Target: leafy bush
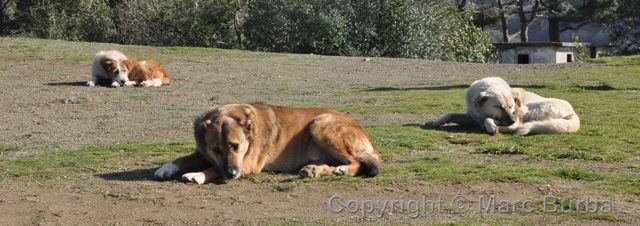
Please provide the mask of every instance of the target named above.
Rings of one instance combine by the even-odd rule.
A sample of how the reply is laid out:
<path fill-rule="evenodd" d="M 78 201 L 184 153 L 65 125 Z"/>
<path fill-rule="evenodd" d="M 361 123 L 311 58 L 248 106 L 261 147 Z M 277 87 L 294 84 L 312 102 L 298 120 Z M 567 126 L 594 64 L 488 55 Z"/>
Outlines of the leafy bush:
<path fill-rule="evenodd" d="M 414 1 L 406 0 L 372 1 L 342 0 L 325 1 L 317 0 L 309 1 L 274 0 L 251 2 L 248 9 L 249 17 L 244 25 L 249 49 L 267 51 L 340 55 L 353 55 L 414 58 L 476 62 L 488 62 L 492 49 L 488 35 L 478 28 L 472 25 L 471 16 L 458 13 L 447 5 L 433 1 Z"/>
<path fill-rule="evenodd" d="M 91 41 L 109 41 L 115 33 L 114 25 L 110 19 L 111 11 L 104 1 L 88 0 L 22 0 L 15 3 L 15 16 L 14 20 L 10 22 L 10 27 L 14 30 L 13 33 L 18 33 L 24 35 L 53 39 L 57 39 Z"/>
<path fill-rule="evenodd" d="M 118 5 L 114 14 L 116 23 L 119 29 L 116 41 L 121 43 L 151 45 L 190 46 L 196 46 L 230 48 L 239 47 L 235 34 L 234 20 L 237 9 L 232 6 L 232 0 L 213 1 L 181 0 L 166 1 L 160 0 L 129 0 L 124 4 Z"/>
<path fill-rule="evenodd" d="M 28 0 L 22 0 L 12 5 L 10 22 L 12 33 L 45 38 L 90 41 L 113 42 L 128 44 L 217 47 L 224 48 L 239 48 L 251 50 L 334 55 L 421 58 L 436 60 L 480 62 L 490 61 L 492 50 L 488 35 L 472 23 L 472 15 L 460 13 L 444 2 L 432 0 L 394 0 L 372 1 L 348 0 L 247 0 Z"/>

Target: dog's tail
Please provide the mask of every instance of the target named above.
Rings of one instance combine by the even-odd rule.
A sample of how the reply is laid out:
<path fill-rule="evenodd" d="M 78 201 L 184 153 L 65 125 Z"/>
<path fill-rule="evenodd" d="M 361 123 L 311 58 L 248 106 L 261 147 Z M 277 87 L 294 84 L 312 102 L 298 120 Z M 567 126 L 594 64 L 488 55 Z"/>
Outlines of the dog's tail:
<path fill-rule="evenodd" d="M 570 133 L 577 132 L 580 127 L 580 120 L 577 114 L 573 114 L 563 118 L 557 118 L 541 121 L 537 121 L 526 123 L 522 126 L 525 127 L 523 131 L 517 131 L 520 133 L 527 132 L 521 135 L 532 134 L 547 134 Z"/>
<path fill-rule="evenodd" d="M 170 83 L 169 75 L 167 71 L 163 69 L 162 68 L 162 73 L 163 73 L 161 77 L 162 86 L 163 85 L 169 85 Z"/>
<path fill-rule="evenodd" d="M 365 152 L 361 152 L 356 156 L 356 160 L 360 162 L 361 164 L 358 174 L 363 175 L 367 177 L 375 177 L 379 172 L 380 162 L 379 158 L 376 157 L 369 153 Z"/>
<path fill-rule="evenodd" d="M 169 77 L 165 77 L 167 76 L 161 78 L 162 85 L 168 85 L 170 84 L 170 80 Z"/>

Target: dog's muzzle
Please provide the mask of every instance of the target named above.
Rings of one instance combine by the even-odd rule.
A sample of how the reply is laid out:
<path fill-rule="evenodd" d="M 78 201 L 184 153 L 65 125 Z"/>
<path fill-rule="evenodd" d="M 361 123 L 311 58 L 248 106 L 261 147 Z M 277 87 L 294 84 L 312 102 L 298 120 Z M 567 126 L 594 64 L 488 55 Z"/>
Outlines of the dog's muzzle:
<path fill-rule="evenodd" d="M 237 168 L 228 167 L 225 172 L 225 177 L 229 179 L 234 179 L 238 177 L 239 175 L 239 170 L 235 169 Z"/>
<path fill-rule="evenodd" d="M 499 120 L 499 122 L 501 125 L 502 126 L 510 126 L 514 124 L 515 123 L 515 119 L 511 116 L 509 117 L 504 117 Z"/>

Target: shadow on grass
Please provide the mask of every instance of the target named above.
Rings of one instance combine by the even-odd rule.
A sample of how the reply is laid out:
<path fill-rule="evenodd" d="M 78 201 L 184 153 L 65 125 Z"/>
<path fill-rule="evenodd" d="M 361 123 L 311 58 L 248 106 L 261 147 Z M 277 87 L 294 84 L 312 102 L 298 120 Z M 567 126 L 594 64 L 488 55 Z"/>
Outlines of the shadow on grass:
<path fill-rule="evenodd" d="M 462 85 L 458 84 L 456 85 L 437 86 L 421 87 L 381 87 L 368 89 L 365 91 L 374 92 L 404 91 L 421 90 L 438 91 L 456 89 L 465 89 L 469 87 L 469 85 Z M 640 88 L 618 88 L 611 86 L 607 84 L 601 85 L 574 85 L 569 87 L 573 88 L 592 91 L 610 91 L 633 90 L 640 90 Z M 517 88 L 532 89 L 539 89 L 550 88 L 546 85 L 512 85 L 511 87 Z"/>
<path fill-rule="evenodd" d="M 181 178 L 182 172 L 178 172 L 175 176 L 169 179 L 159 180 L 154 178 L 154 172 L 159 168 L 149 168 L 147 169 L 140 169 L 128 171 L 107 173 L 97 174 L 93 175 L 108 181 L 151 181 L 164 182 L 168 181 L 179 182 L 186 182 Z M 223 184 L 226 182 L 222 180 L 213 180 L 206 183 L 219 184 Z"/>
<path fill-rule="evenodd" d="M 140 169 L 128 171 L 118 172 L 107 173 L 99 174 L 95 174 L 95 176 L 99 177 L 105 180 L 126 181 L 146 181 L 155 180 L 154 177 L 154 173 L 157 168 L 151 168 L 147 169 Z"/>
<path fill-rule="evenodd" d="M 616 88 L 611 86 L 607 84 L 603 84 L 605 85 L 589 86 L 584 86 L 576 85 L 572 86 L 572 87 L 585 90 L 596 91 L 612 91 L 631 90 L 640 90 L 639 88 Z"/>
<path fill-rule="evenodd" d="M 365 90 L 367 91 L 376 92 L 395 91 L 399 91 L 420 90 L 440 90 L 461 89 L 465 89 L 469 87 L 469 86 L 470 85 L 467 84 L 463 85 L 453 85 L 441 86 L 421 87 L 381 87 L 369 89 Z"/>
<path fill-rule="evenodd" d="M 374 92 L 397 91 L 423 90 L 437 91 L 441 90 L 462 89 L 466 89 L 470 86 L 467 84 L 457 84 L 453 85 L 439 86 L 417 87 L 381 87 L 369 89 L 365 90 L 367 91 Z M 540 89 L 545 88 L 548 86 L 542 85 L 513 85 L 512 87 L 532 89 Z"/>
<path fill-rule="evenodd" d="M 77 82 L 57 82 L 47 83 L 48 86 L 86 86 L 87 82 L 85 81 L 79 81 Z"/>
<path fill-rule="evenodd" d="M 430 121 L 425 124 L 419 125 L 417 125 L 421 128 L 425 130 L 432 130 L 445 132 L 454 133 L 476 134 L 486 134 L 486 132 L 479 129 L 479 126 L 465 126 L 452 124 L 444 125 L 439 127 L 435 127 L 431 126 Z"/>

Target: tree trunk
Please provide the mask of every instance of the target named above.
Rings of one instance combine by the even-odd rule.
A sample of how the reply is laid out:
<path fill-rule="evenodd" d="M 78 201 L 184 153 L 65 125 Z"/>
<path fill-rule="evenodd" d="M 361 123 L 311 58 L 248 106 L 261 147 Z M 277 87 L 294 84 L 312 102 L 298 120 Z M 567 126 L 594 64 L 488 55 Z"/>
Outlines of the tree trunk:
<path fill-rule="evenodd" d="M 529 23 L 527 19 L 526 14 L 524 10 L 525 4 L 524 0 L 519 0 L 517 1 L 518 9 L 518 14 L 520 22 L 520 38 L 522 43 L 524 43 L 528 42 L 528 29 Z"/>
<path fill-rule="evenodd" d="M 560 19 L 556 17 L 550 16 L 548 19 L 549 26 L 548 30 L 550 42 L 560 42 Z"/>
<path fill-rule="evenodd" d="M 500 15 L 501 29 L 503 37 L 503 42 L 509 42 L 508 26 L 507 21 L 504 10 L 504 6 L 502 0 L 497 0 L 498 6 L 500 11 Z"/>
<path fill-rule="evenodd" d="M 0 8 L 0 36 L 5 34 L 5 25 L 4 16 L 5 18 L 4 8 Z"/>
<path fill-rule="evenodd" d="M 460 1 L 456 1 L 456 5 L 458 12 L 464 12 L 465 10 L 465 8 L 467 4 L 467 0 L 462 0 Z"/>
<path fill-rule="evenodd" d="M 0 0 L 0 35 L 4 35 L 5 33 L 6 28 L 5 19 L 5 10 L 10 0 Z"/>

